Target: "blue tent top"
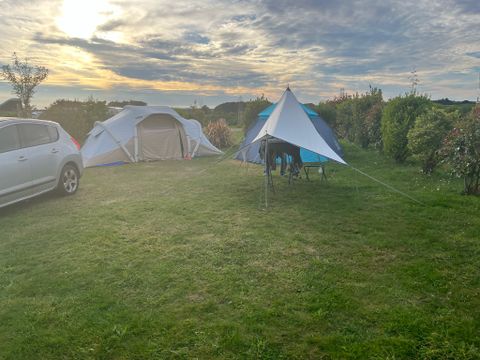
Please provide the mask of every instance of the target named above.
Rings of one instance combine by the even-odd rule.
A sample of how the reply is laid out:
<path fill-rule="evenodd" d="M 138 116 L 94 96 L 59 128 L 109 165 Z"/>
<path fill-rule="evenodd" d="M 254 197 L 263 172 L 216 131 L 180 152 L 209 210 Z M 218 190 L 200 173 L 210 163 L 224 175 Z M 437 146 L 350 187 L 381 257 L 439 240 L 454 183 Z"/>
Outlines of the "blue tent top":
<path fill-rule="evenodd" d="M 258 114 L 258 117 L 263 118 L 268 118 L 276 107 L 276 104 L 272 104 L 266 108 Z M 303 104 L 299 104 L 301 105 L 308 116 L 311 117 L 319 116 L 318 114 L 307 106 Z"/>

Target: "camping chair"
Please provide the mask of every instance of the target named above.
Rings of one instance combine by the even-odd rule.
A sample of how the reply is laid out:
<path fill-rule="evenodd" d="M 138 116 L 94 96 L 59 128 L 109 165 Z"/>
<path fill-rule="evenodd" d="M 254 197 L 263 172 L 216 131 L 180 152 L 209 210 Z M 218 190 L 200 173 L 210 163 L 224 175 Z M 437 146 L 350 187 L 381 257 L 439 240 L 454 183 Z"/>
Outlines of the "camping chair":
<path fill-rule="evenodd" d="M 304 170 L 307 181 L 310 181 L 309 175 L 310 171 L 310 169 L 315 168 L 319 169 L 320 177 L 321 175 L 321 180 L 323 183 L 323 180 L 327 181 L 326 170 L 325 172 L 325 167 L 324 163 L 307 163 L 309 164 L 304 164 Z"/>

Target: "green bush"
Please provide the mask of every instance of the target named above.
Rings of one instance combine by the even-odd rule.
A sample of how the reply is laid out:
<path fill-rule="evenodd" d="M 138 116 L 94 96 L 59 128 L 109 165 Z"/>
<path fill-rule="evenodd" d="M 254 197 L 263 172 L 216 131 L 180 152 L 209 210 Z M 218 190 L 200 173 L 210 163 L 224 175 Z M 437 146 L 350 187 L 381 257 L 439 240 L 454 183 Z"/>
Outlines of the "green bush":
<path fill-rule="evenodd" d="M 262 96 L 255 99 L 247 102 L 245 108 L 245 113 L 243 125 L 245 132 L 251 125 L 251 124 L 255 122 L 257 118 L 259 113 L 270 105 L 272 104 L 269 100 L 262 95 Z"/>
<path fill-rule="evenodd" d="M 348 99 L 338 104 L 336 107 L 337 133 L 338 131 L 339 136 L 350 141 L 350 142 L 354 142 L 355 138 L 354 131 L 354 99 Z"/>
<path fill-rule="evenodd" d="M 74 100 L 75 101 L 60 99 L 62 100 L 57 100 L 51 105 L 41 114 L 40 119 L 51 120 L 57 122 L 71 135 L 81 143 L 85 140 L 88 133 L 93 127 L 96 121 L 104 121 L 110 117 L 109 111 L 105 101 L 97 101 L 93 99 L 89 99 L 83 102 L 82 101 Z"/>
<path fill-rule="evenodd" d="M 370 107 L 365 116 L 365 121 L 366 135 L 368 140 L 368 144 L 377 150 L 382 149 L 383 144 L 382 140 L 381 127 L 381 120 L 384 106 L 383 99 Z"/>
<path fill-rule="evenodd" d="M 319 115 L 322 119 L 326 121 L 328 125 L 334 129 L 336 128 L 336 110 L 335 105 L 330 102 L 326 101 L 328 102 L 319 103 L 314 109 Z"/>
<path fill-rule="evenodd" d="M 451 166 L 452 175 L 464 179 L 464 194 L 480 194 L 480 107 L 476 106 L 472 111 L 469 117 L 459 124 L 449 133 L 444 141 L 441 151 L 444 161 Z"/>
<path fill-rule="evenodd" d="M 175 108 L 175 112 L 176 111 L 183 117 L 187 119 L 194 119 L 198 121 L 203 125 L 207 125 L 209 122 L 213 120 L 212 115 L 212 111 L 208 106 L 204 105 L 205 106 L 199 107 L 193 106 L 189 108 Z"/>
<path fill-rule="evenodd" d="M 337 101 L 336 110 L 336 130 L 340 136 L 365 148 L 371 145 L 378 145 L 381 141 L 379 129 L 380 116 L 383 106 L 382 90 L 371 87 L 369 91 L 363 94 L 356 94 L 353 96 L 343 96 L 342 101 Z"/>
<path fill-rule="evenodd" d="M 425 112 L 431 102 L 426 96 L 419 96 L 414 93 L 400 96 L 390 100 L 385 107 L 382 115 L 381 124 L 381 129 L 384 153 L 391 157 L 396 161 L 400 163 L 404 162 L 408 155 L 408 142 L 407 135 L 409 131 L 414 124 L 417 117 Z"/>
<path fill-rule="evenodd" d="M 408 148 L 415 159 L 420 160 L 422 167 L 422 171 L 426 174 L 431 174 L 440 160 L 438 152 L 447 134 L 451 129 L 453 125 L 448 115 L 445 111 L 435 108 L 431 108 L 425 113 L 417 117 L 414 125 L 409 131 L 407 136 L 408 140 Z"/>
<path fill-rule="evenodd" d="M 187 119 L 194 119 L 198 120 L 201 124 L 206 126 L 207 124 L 220 118 L 226 119 L 227 124 L 232 125 L 236 125 L 242 122 L 244 109 L 244 102 L 231 102 L 222 104 L 212 109 L 205 105 L 201 107 L 192 106 L 188 108 L 175 108 L 176 111 L 183 117 Z"/>

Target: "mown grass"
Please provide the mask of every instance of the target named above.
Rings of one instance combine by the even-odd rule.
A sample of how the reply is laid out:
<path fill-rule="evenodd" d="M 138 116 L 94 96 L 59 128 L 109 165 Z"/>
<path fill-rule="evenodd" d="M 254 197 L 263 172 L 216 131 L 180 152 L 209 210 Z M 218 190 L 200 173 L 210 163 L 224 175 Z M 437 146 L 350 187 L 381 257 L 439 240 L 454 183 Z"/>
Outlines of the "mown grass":
<path fill-rule="evenodd" d="M 44 197 L 0 210 L 0 358 L 5 359 L 335 359 L 476 359 L 480 358 L 480 198 L 460 196 L 461 185 L 440 174 L 427 179 L 413 166 L 397 166 L 379 155 L 346 146 L 347 161 L 424 202 L 421 206 L 384 188 L 348 168 L 328 165 L 328 183 L 321 183 L 318 175 L 310 182 L 300 180 L 289 186 L 286 179 L 275 178 L 276 194 L 271 196 L 268 212 L 263 209 L 263 169 L 253 166 L 246 168 L 233 160 L 199 159 L 191 161 L 150 163 L 86 170 L 79 193 L 72 198 Z"/>

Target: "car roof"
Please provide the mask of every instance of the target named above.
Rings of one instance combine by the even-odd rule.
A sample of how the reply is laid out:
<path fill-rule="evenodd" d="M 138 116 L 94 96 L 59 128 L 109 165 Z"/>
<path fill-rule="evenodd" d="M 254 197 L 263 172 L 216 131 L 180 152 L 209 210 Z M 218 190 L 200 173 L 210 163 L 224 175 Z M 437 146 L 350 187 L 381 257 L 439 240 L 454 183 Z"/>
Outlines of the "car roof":
<path fill-rule="evenodd" d="M 52 121 L 46 120 L 31 119 L 25 118 L 18 118 L 0 117 L 0 127 L 2 127 L 13 124 L 20 124 L 31 123 L 35 124 L 52 125 L 58 125 L 58 123 Z"/>

